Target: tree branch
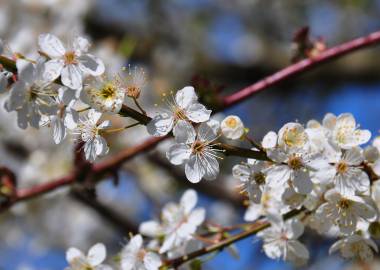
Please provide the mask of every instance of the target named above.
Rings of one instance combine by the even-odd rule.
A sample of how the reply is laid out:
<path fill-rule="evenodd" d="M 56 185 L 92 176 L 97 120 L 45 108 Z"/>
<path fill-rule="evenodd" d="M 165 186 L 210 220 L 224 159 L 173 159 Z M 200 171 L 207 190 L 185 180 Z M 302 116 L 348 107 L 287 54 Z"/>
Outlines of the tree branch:
<path fill-rule="evenodd" d="M 301 74 L 326 62 L 345 55 L 351 52 L 376 44 L 380 42 L 380 31 L 371 34 L 365 37 L 359 38 L 329 49 L 312 59 L 306 59 L 285 68 L 276 73 L 265 78 L 256 83 L 241 90 L 223 99 L 224 109 L 232 106 L 244 100 L 252 95 L 275 85 L 296 75 Z M 126 161 L 141 153 L 148 151 L 154 147 L 169 136 L 157 138 L 151 138 L 140 144 L 132 148 L 126 149 L 102 162 L 95 164 L 90 171 L 96 175 L 103 175 L 111 170 L 116 168 Z M 69 185 L 75 182 L 75 174 L 69 174 L 68 176 L 51 181 L 51 182 L 42 184 L 29 188 L 18 190 L 15 197 L 9 205 L 3 206 L 0 210 L 4 210 L 11 205 L 49 192 L 63 186 Z M 127 107 L 125 115 L 142 122 L 149 122 L 146 116 L 136 111 Z M 1 56 L 0 61 L 4 66 L 8 65 L 13 66 L 8 61 L 4 62 Z"/>

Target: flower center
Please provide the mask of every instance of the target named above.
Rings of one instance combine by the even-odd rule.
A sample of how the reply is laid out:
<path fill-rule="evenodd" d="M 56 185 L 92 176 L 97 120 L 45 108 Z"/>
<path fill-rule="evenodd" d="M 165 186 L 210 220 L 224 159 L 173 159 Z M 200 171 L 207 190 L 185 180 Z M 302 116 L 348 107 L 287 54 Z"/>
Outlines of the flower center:
<path fill-rule="evenodd" d="M 343 198 L 338 202 L 338 205 L 337 205 L 340 209 L 345 210 L 347 210 L 351 205 L 351 201 L 347 199 Z"/>
<path fill-rule="evenodd" d="M 204 150 L 205 146 L 204 142 L 199 141 L 195 141 L 192 146 L 192 153 L 195 154 L 201 154 Z"/>
<path fill-rule="evenodd" d="M 347 162 L 346 164 L 344 161 L 340 161 L 336 166 L 337 173 L 339 174 L 343 174 L 347 172 L 348 168 Z"/>
<path fill-rule="evenodd" d="M 264 173 L 260 172 L 256 173 L 254 173 L 253 178 L 256 183 L 256 184 L 261 185 L 265 184 L 266 177 Z"/>
<path fill-rule="evenodd" d="M 116 95 L 116 86 L 111 83 L 106 83 L 102 88 L 100 92 L 100 96 L 105 99 L 111 99 L 115 97 Z"/>
<path fill-rule="evenodd" d="M 140 96 L 140 92 L 141 92 L 140 88 L 135 85 L 132 85 L 127 87 L 127 96 L 134 98 L 136 98 L 136 99 Z"/>
<path fill-rule="evenodd" d="M 226 120 L 226 122 L 227 126 L 231 128 L 235 128 L 237 126 L 237 122 L 235 118 L 230 118 Z"/>
<path fill-rule="evenodd" d="M 64 57 L 64 61 L 66 65 L 75 64 L 77 63 L 76 58 L 75 52 L 73 51 L 69 51 L 65 53 Z"/>
<path fill-rule="evenodd" d="M 291 169 L 296 170 L 298 170 L 302 168 L 303 164 L 301 158 L 297 156 L 294 155 L 290 157 L 288 161 L 288 165 Z"/>
<path fill-rule="evenodd" d="M 137 257 L 139 261 L 143 261 L 146 254 L 146 251 L 144 249 L 140 249 L 137 253 Z"/>
<path fill-rule="evenodd" d="M 186 120 L 187 118 L 184 110 L 178 107 L 177 106 L 174 112 L 174 118 L 177 120 Z"/>

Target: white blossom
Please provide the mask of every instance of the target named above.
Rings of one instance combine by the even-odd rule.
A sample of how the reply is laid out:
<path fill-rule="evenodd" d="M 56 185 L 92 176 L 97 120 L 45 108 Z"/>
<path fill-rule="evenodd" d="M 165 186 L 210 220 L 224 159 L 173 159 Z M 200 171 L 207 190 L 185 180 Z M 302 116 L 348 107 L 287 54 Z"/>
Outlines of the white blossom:
<path fill-rule="evenodd" d="M 195 208 L 197 201 L 197 193 L 193 190 L 187 190 L 181 198 L 179 204 L 173 203 L 169 203 L 162 209 L 162 220 L 161 224 L 155 221 L 150 221 L 142 223 L 140 227 L 140 232 L 143 234 L 158 237 L 164 236 L 164 240 L 159 253 L 164 253 L 175 248 L 192 239 L 192 235 L 196 232 L 198 226 L 202 224 L 205 219 L 205 210 L 202 208 Z"/>
<path fill-rule="evenodd" d="M 285 150 L 292 149 L 300 149 L 304 147 L 307 142 L 308 138 L 303 126 L 301 124 L 297 123 L 287 123 L 279 130 L 278 135 L 278 145 Z"/>
<path fill-rule="evenodd" d="M 217 160 L 218 156 L 218 149 L 214 149 L 215 141 L 218 137 L 214 130 L 206 123 L 201 123 L 196 131 L 193 126 L 186 121 L 183 120 L 178 122 L 173 131 L 175 137 L 176 143 L 171 146 L 170 147 L 166 154 L 167 157 L 172 164 L 177 165 L 185 164 L 185 173 L 188 180 L 193 183 L 197 183 L 203 178 L 210 180 L 215 179 L 219 172 L 219 164 Z"/>
<path fill-rule="evenodd" d="M 163 136 L 167 134 L 176 126 L 178 122 L 182 120 L 197 123 L 205 122 L 209 120 L 211 112 L 211 110 L 207 110 L 204 105 L 203 105 L 198 102 L 198 98 L 193 87 L 187 86 L 177 92 L 175 96 L 170 99 L 167 99 L 167 109 L 153 118 L 151 122 L 148 123 L 147 128 L 149 133 L 154 136 Z"/>
<path fill-rule="evenodd" d="M 78 123 L 76 127 L 72 133 L 80 136 L 80 140 L 84 142 L 84 151 L 86 159 L 90 161 L 94 161 L 97 157 L 97 156 L 101 156 L 107 154 L 109 149 L 106 140 L 100 135 L 100 131 L 110 126 L 110 121 L 104 121 L 99 124 L 97 124 L 102 114 L 98 112 L 93 109 L 90 109 L 87 116 L 80 118 Z"/>
<path fill-rule="evenodd" d="M 104 76 L 94 77 L 87 83 L 85 85 L 83 97 L 84 101 L 90 105 L 93 108 L 101 112 L 107 112 L 118 113 L 120 110 L 124 101 L 124 96 L 125 96 L 123 88 L 121 87 L 121 83 L 119 79 L 115 77 L 116 78 L 111 79 Z"/>
<path fill-rule="evenodd" d="M 325 198 L 326 202 L 320 206 L 317 210 L 316 214 L 322 219 L 326 221 L 326 229 L 328 229 L 334 224 L 338 226 L 341 233 L 346 234 L 351 234 L 357 229 L 357 225 L 359 220 L 370 222 L 374 221 L 377 217 L 377 212 L 373 204 L 369 201 L 369 197 L 367 200 L 363 197 L 352 195 L 346 195 L 344 196 L 335 190 L 333 189 L 325 192 Z"/>
<path fill-rule="evenodd" d="M 296 263 L 300 261 L 307 261 L 309 257 L 309 253 L 306 247 L 302 243 L 297 240 L 304 232 L 304 227 L 302 223 L 297 219 L 291 219 L 285 222 L 277 220 L 271 222 L 271 227 L 262 231 L 258 233 L 258 236 L 263 239 L 264 244 L 263 245 L 264 250 L 267 256 L 273 259 L 279 259 L 281 258 L 287 261 L 295 262 Z"/>
<path fill-rule="evenodd" d="M 373 260 L 373 255 L 374 257 L 373 251 L 378 252 L 378 248 L 376 244 L 372 239 L 366 238 L 362 236 L 357 234 L 353 234 L 337 241 L 330 247 L 329 252 L 330 254 L 339 250 L 342 256 L 347 259 L 358 258 L 363 261 L 368 263 Z"/>
<path fill-rule="evenodd" d="M 232 168 L 232 173 L 234 177 L 242 182 L 243 188 L 244 191 L 248 192 L 250 198 L 253 202 L 258 203 L 260 202 L 263 189 L 265 188 L 266 180 L 266 174 L 265 170 L 267 166 L 265 162 L 259 161 L 251 162 L 249 159 L 247 163 L 236 165 Z"/>
<path fill-rule="evenodd" d="M 120 255 L 121 258 L 120 261 L 121 270 L 158 270 L 162 263 L 159 255 L 144 248 L 143 245 L 143 241 L 142 236 L 138 234 L 132 237 L 127 245 L 123 249 Z"/>
<path fill-rule="evenodd" d="M 231 116 L 228 116 L 222 121 L 220 126 L 222 134 L 227 138 L 233 140 L 237 140 L 241 138 L 244 135 L 245 131 L 244 125 L 240 118 L 239 117 L 234 115 L 229 115 Z"/>
<path fill-rule="evenodd" d="M 23 129 L 27 128 L 29 125 L 35 128 L 39 128 L 42 114 L 51 114 L 54 110 L 54 100 L 52 96 L 57 95 L 57 88 L 54 84 L 48 83 L 42 79 L 43 68 L 41 60 L 35 65 L 24 60 L 17 60 L 16 64 L 19 71 L 17 81 L 12 87 L 9 98 L 5 104 L 6 111 L 11 111 L 15 110 L 17 113 L 18 126 Z"/>
<path fill-rule="evenodd" d="M 368 130 L 362 130 L 358 129 L 355 119 L 352 114 L 348 113 L 344 113 L 337 117 L 332 114 L 327 114 L 323 120 L 323 124 L 326 128 L 330 130 L 331 134 L 332 141 L 340 147 L 344 149 L 348 149 L 352 147 L 358 146 L 367 142 L 368 142 L 371 136 L 371 132 Z"/>
<path fill-rule="evenodd" d="M 87 39 L 80 37 L 76 37 L 72 44 L 70 44 L 68 48 L 65 48 L 60 40 L 54 35 L 48 33 L 46 34 L 41 34 L 38 39 L 38 43 L 41 51 L 50 57 L 50 59 L 45 63 L 44 79 L 53 81 L 61 75 L 61 80 L 64 85 L 72 89 L 78 89 L 82 88 L 83 77 L 85 74 L 89 74 L 93 76 L 98 76 L 104 73 L 105 68 L 103 63 L 101 60 L 87 52 L 90 45 Z"/>
<path fill-rule="evenodd" d="M 66 259 L 70 266 L 65 269 L 68 270 L 113 270 L 109 265 L 102 264 L 106 257 L 106 249 L 104 245 L 99 243 L 90 248 L 87 255 L 85 255 L 78 249 L 73 247 L 68 249 L 66 253 Z"/>

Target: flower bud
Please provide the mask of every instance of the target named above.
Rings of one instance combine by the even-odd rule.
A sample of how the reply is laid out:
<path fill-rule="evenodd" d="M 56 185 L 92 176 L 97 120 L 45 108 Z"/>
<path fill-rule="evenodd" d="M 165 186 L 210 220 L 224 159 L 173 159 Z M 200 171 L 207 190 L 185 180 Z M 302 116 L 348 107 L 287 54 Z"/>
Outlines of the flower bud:
<path fill-rule="evenodd" d="M 227 138 L 232 140 L 236 140 L 241 138 L 244 135 L 245 131 L 244 125 L 240 118 L 238 116 L 230 115 L 232 116 L 227 116 L 221 123 L 221 130 L 223 135 Z"/>

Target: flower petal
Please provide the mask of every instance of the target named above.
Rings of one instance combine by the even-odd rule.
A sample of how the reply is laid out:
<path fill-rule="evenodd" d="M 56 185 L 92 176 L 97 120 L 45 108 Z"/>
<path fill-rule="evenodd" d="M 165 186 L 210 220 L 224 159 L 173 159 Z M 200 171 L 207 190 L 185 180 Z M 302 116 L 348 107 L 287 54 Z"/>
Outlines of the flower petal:
<path fill-rule="evenodd" d="M 90 249 L 87 256 L 88 261 L 91 266 L 96 266 L 100 264 L 105 260 L 106 256 L 106 249 L 103 243 L 98 243 L 91 247 Z"/>
<path fill-rule="evenodd" d="M 191 149 L 185 144 L 179 143 L 181 144 L 175 144 L 170 146 L 170 147 L 166 153 L 166 156 L 171 163 L 175 165 L 179 165 L 184 163 L 184 162 L 190 158 L 191 153 Z"/>
<path fill-rule="evenodd" d="M 205 173 L 205 169 L 202 163 L 199 158 L 198 159 L 196 155 L 192 155 L 187 163 L 186 162 L 185 169 L 185 173 L 188 180 L 193 183 L 197 183 L 201 180 Z"/>
<path fill-rule="evenodd" d="M 183 109 L 187 109 L 187 108 L 198 100 L 198 98 L 193 87 L 189 86 L 187 86 L 177 92 L 175 98 L 176 102 L 179 107 Z"/>
<path fill-rule="evenodd" d="M 166 113 L 165 113 L 155 116 L 147 125 L 147 130 L 150 135 L 157 137 L 159 137 L 167 135 L 172 129 L 174 124 L 174 120 L 173 116 Z"/>
<path fill-rule="evenodd" d="M 183 209 L 185 214 L 189 214 L 192 209 L 194 208 L 197 202 L 198 197 L 197 196 L 197 192 L 192 189 L 190 189 L 185 191 L 180 200 L 180 205 Z"/>
<path fill-rule="evenodd" d="M 51 58 L 57 58 L 62 57 L 65 53 L 66 51 L 62 43 L 55 35 L 50 34 L 46 33 L 48 34 L 41 34 L 38 39 L 38 44 L 40 48 L 41 51 L 45 53 Z"/>
<path fill-rule="evenodd" d="M 63 60 L 59 59 L 54 59 L 47 61 L 45 64 L 43 74 L 43 79 L 47 81 L 53 81 L 59 77 L 61 73 L 64 66 L 64 64 Z"/>
<path fill-rule="evenodd" d="M 78 58 L 79 62 L 79 66 L 81 70 L 93 76 L 98 76 L 104 73 L 105 69 L 105 67 L 103 61 L 98 58 L 94 56 L 89 54 L 84 54 L 86 55 L 83 55 Z"/>
<path fill-rule="evenodd" d="M 80 68 L 76 65 L 70 64 L 72 65 L 67 65 L 62 69 L 61 74 L 61 79 L 63 84 L 68 87 L 74 89 L 78 89 L 82 87 L 82 72 Z"/>
<path fill-rule="evenodd" d="M 192 122 L 199 123 L 204 122 L 209 120 L 212 110 L 207 110 L 205 106 L 199 103 L 195 103 L 191 105 L 190 105 L 186 111 L 186 115 Z"/>

